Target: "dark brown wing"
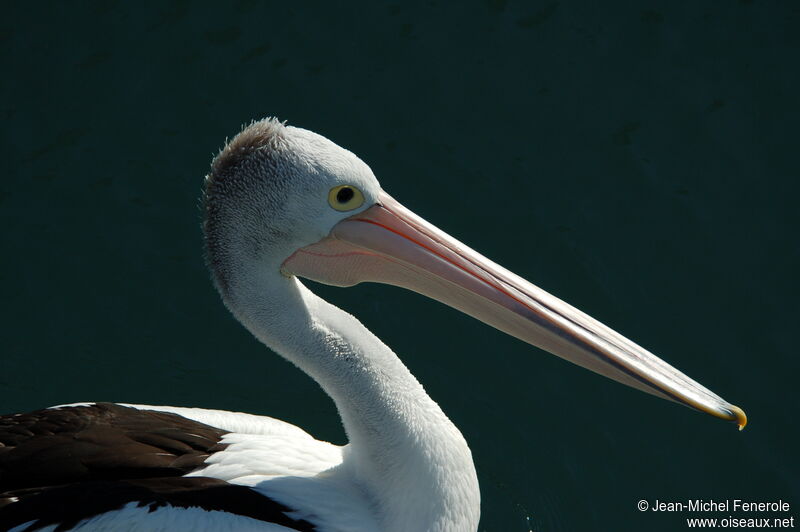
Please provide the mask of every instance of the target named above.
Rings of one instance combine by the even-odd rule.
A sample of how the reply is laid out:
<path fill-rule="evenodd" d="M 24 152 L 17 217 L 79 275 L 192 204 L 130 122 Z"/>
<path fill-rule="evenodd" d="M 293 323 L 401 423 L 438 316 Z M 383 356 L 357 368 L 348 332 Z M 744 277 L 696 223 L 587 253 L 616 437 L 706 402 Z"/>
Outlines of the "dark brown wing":
<path fill-rule="evenodd" d="M 0 493 L 26 488 L 59 485 L 75 482 L 181 476 L 199 468 L 211 453 L 224 449 L 220 441 L 226 432 L 175 414 L 141 410 L 109 403 L 100 403 L 92 405 L 40 410 L 31 413 L 0 416 Z"/>
<path fill-rule="evenodd" d="M 110 403 L 98 403 L 92 405 L 40 410 L 31 413 L 0 416 L 0 530 L 7 530 L 25 523 L 32 522 L 25 530 L 33 531 L 49 525 L 56 525 L 56 531 L 69 530 L 81 521 L 135 503 L 151 512 L 166 506 L 181 508 L 198 507 L 207 510 L 217 510 L 283 525 L 292 530 L 313 532 L 316 528 L 309 522 L 288 517 L 291 509 L 249 488 L 211 478 L 182 476 L 201 467 L 210 454 L 224 450 L 226 445 L 219 443 L 227 432 L 171 413 L 141 410 Z"/>

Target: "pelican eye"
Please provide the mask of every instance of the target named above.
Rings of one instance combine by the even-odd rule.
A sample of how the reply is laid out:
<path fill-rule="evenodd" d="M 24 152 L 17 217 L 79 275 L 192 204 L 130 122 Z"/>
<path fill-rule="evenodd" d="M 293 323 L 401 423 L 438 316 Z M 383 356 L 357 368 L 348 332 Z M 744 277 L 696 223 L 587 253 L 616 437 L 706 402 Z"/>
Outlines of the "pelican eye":
<path fill-rule="evenodd" d="M 360 207 L 364 201 L 364 197 L 361 191 L 356 187 L 349 185 L 343 185 L 331 188 L 328 199 L 330 206 L 339 211 L 349 211 Z"/>

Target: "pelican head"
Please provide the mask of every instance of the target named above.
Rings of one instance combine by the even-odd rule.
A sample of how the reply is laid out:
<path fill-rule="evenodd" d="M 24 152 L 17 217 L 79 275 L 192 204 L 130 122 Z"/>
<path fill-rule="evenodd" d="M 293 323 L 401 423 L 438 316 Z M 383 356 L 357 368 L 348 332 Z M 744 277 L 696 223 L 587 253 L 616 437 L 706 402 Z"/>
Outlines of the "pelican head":
<path fill-rule="evenodd" d="M 369 167 L 352 153 L 311 131 L 284 125 L 275 119 L 266 119 L 252 123 L 227 144 L 214 160 L 205 184 L 205 213 L 204 228 L 207 257 L 217 285 L 225 296 L 229 289 L 231 268 L 240 268 L 244 263 L 258 264 L 277 273 L 281 263 L 297 250 L 319 241 L 328 236 L 336 224 L 378 202 L 380 185 Z"/>
<path fill-rule="evenodd" d="M 401 286 L 445 303 L 515 337 L 623 384 L 744 426 L 747 421 L 744 412 L 615 331 L 477 253 L 408 210 L 383 191 L 370 168 L 355 155 L 315 133 L 270 119 L 252 123 L 227 145 L 215 159 L 206 181 L 205 233 L 209 264 L 224 299 L 232 292 L 230 272 L 256 262 L 267 275 L 306 278 L 331 285 L 346 286 L 369 281 Z"/>

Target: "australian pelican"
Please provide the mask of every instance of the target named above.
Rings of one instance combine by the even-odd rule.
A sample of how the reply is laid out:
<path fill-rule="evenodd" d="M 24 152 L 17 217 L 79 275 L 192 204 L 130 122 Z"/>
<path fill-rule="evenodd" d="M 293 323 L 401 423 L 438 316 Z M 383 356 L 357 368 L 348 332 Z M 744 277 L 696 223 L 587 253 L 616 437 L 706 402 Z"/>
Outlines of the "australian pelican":
<path fill-rule="evenodd" d="M 252 123 L 228 143 L 215 158 L 205 185 L 204 229 L 207 259 L 217 288 L 230 311 L 259 340 L 316 380 L 336 404 L 350 443 L 342 447 L 316 440 L 296 426 L 271 418 L 204 409 L 97 403 L 68 405 L 0 418 L 0 530 L 49 530 L 202 530 L 458 532 L 477 531 L 480 511 L 479 484 L 468 445 L 462 435 L 393 352 L 354 317 L 314 295 L 297 278 L 301 277 L 342 287 L 369 280 L 401 286 L 439 300 L 513 336 L 619 382 L 744 426 L 744 413 L 623 336 L 494 263 L 410 212 L 384 192 L 369 167 L 353 154 L 318 134 L 269 119 Z"/>

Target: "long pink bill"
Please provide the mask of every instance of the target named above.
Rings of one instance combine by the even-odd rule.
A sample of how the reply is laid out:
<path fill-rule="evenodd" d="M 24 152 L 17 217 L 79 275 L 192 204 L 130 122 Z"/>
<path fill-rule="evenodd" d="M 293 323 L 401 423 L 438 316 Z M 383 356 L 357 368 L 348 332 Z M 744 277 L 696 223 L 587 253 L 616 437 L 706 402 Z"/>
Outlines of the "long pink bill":
<path fill-rule="evenodd" d="M 747 422 L 744 412 L 628 339 L 573 307 L 491 261 L 409 211 L 386 193 L 382 193 L 377 203 L 364 211 L 338 223 L 324 240 L 299 250 L 283 263 L 283 272 L 332 285 L 347 286 L 370 281 L 404 287 L 442 302 L 515 337 L 609 378 L 646 392 L 737 423 L 741 430 Z"/>

